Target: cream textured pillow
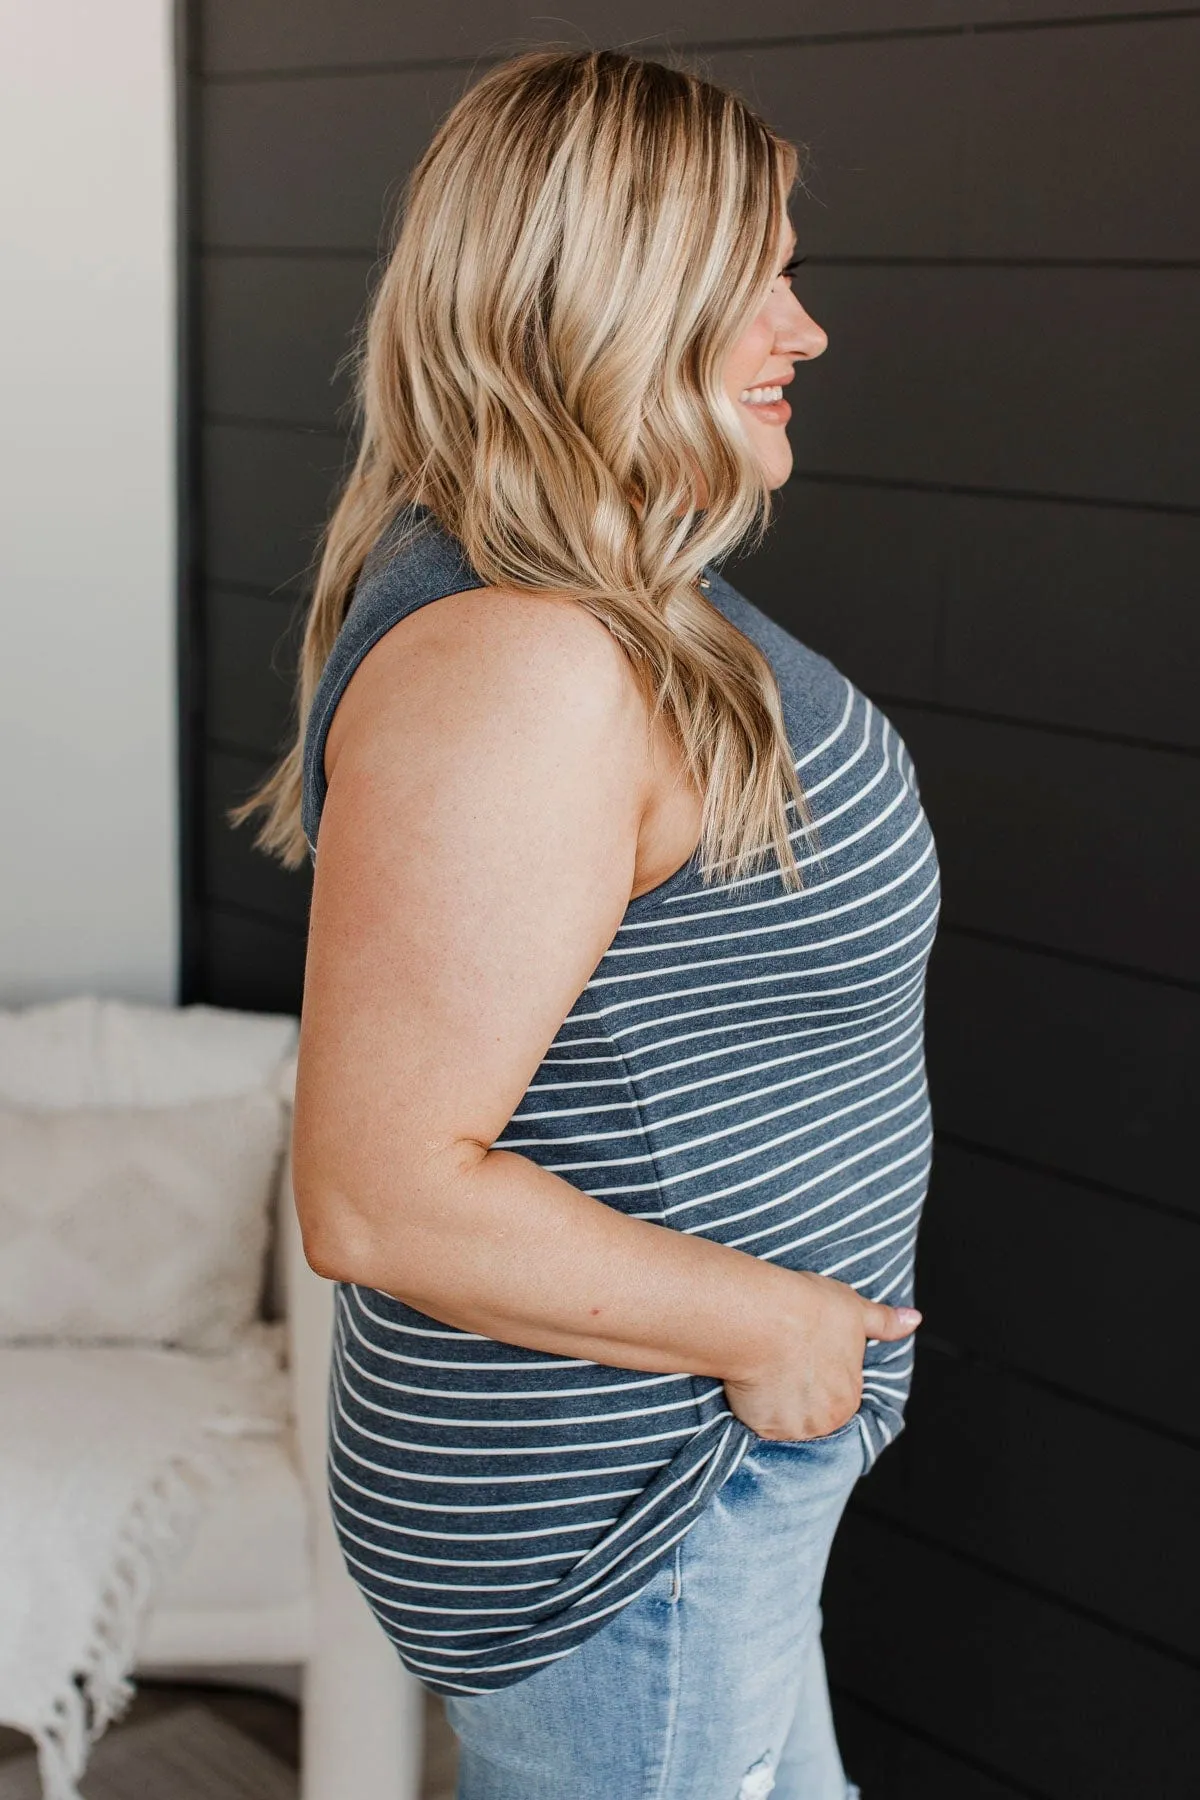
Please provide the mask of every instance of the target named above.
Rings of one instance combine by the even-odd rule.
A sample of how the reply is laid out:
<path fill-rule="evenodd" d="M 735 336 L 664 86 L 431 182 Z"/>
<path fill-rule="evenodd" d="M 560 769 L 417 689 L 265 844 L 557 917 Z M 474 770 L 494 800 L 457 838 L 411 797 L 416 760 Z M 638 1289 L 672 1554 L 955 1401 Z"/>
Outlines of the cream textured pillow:
<path fill-rule="evenodd" d="M 172 1106 L 132 1107 L 110 1105 L 36 1111 L 0 1105 L 0 1339 L 168 1344 L 195 1351 L 223 1351 L 258 1313 L 275 1182 L 282 1149 L 286 1110 L 276 1092 L 259 1089 L 239 1095 Z"/>

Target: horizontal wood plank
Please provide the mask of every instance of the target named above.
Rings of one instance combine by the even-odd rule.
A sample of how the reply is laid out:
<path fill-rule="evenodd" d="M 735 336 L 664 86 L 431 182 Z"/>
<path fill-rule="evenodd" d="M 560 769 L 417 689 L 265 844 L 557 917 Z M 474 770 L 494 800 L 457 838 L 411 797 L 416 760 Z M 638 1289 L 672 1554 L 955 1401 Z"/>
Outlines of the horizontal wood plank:
<path fill-rule="evenodd" d="M 205 868 L 206 900 L 244 910 L 302 933 L 307 927 L 312 875 L 307 863 L 294 871 L 285 869 L 275 858 L 253 846 L 252 838 L 262 815 L 235 827 L 227 823 L 226 809 L 246 799 L 271 766 L 261 760 L 210 748 L 205 766 Z"/>
<path fill-rule="evenodd" d="M 832 1681 L 839 1687 L 984 1765 L 1034 1794 L 1086 1800 L 1128 1800 L 1131 1792 L 1173 1800 L 1188 1790 L 1187 1770 L 1200 1765 L 1200 1683 L 1193 1669 L 937 1549 L 919 1544 L 856 1512 L 845 1517 L 834 1546 L 824 1599 L 825 1641 Z"/>
<path fill-rule="evenodd" d="M 982 256 L 1179 259 L 1200 257 L 1200 112 L 1194 100 L 1200 75 L 1200 17 L 1079 29 L 989 34 L 972 38 L 964 99 L 971 120 L 964 144 L 962 254 Z"/>
<path fill-rule="evenodd" d="M 1200 1064 L 1200 997 L 1195 993 L 1013 947 L 946 932 L 934 947 L 928 986 L 927 1044 L 935 1127 L 959 1139 L 1200 1215 L 1200 1198 L 1194 1173 L 1194 1071 Z"/>
<path fill-rule="evenodd" d="M 949 569 L 938 698 L 949 704 L 1182 745 L 1200 746 L 1200 720 L 1194 672 L 1200 665 L 1200 609 L 1193 602 L 1200 575 L 1200 518 L 952 495 L 935 529 L 944 537 L 944 566 Z"/>
<path fill-rule="evenodd" d="M 266 0 L 202 0 L 202 67 L 214 73 L 348 66 L 438 56 L 500 55 L 542 40 L 639 46 L 660 36 L 681 44 L 806 33 L 881 32 L 893 34 L 978 23 L 1087 18 L 1122 13 L 1186 11 L 1186 0 L 1169 0 L 1156 8 L 1130 0 L 795 0 L 784 10 L 777 0 L 753 0 L 733 13 L 718 0 L 693 0 L 689 7 L 638 4 L 638 0 L 575 0 L 569 15 L 546 15 L 513 0 L 462 0 L 452 8 L 421 0 L 402 8 L 379 5 L 377 0 L 292 0 L 284 6 Z"/>
<path fill-rule="evenodd" d="M 1200 935 L 1196 928 L 1196 904 L 1200 889 L 1200 837 L 1188 824 L 1200 815 L 1200 758 L 1096 741 L 1033 728 L 893 705 L 889 713 L 915 761 L 922 799 L 935 831 L 943 878 L 943 923 L 994 932 L 1200 985 Z"/>
<path fill-rule="evenodd" d="M 352 424 L 347 408 L 351 392 L 349 364 L 358 325 L 365 312 L 373 263 L 368 259 L 291 258 L 207 256 L 200 260 L 201 401 L 204 413 L 320 425 L 333 431 Z"/>
<path fill-rule="evenodd" d="M 1161 514 L 804 479 L 797 475 L 777 497 L 777 516 L 762 548 L 727 565 L 734 583 L 782 625 L 829 657 L 870 695 L 914 699 L 1178 745 L 1200 746 L 1194 671 L 1200 664 L 1200 609 L 1191 603 L 1200 564 L 1200 518 Z"/>
<path fill-rule="evenodd" d="M 834 1689 L 832 1701 L 842 1760 L 849 1775 L 864 1793 L 885 1800 L 1013 1800 L 1029 1790 L 1015 1788 L 955 1756 L 924 1737 L 916 1737 L 885 1716 L 841 1690 Z"/>
<path fill-rule="evenodd" d="M 1200 1439 L 1200 1399 L 1192 1372 L 1194 1272 L 1200 1250 L 1199 1222 L 938 1140 L 918 1248 L 917 1293 L 928 1333 L 963 1350 L 1177 1433 Z"/>
<path fill-rule="evenodd" d="M 202 914 L 204 981 L 204 997 L 207 1004 L 243 1009 L 284 1012 L 299 1016 L 303 987 L 305 944 L 304 935 L 212 905 Z"/>
<path fill-rule="evenodd" d="M 1179 372 L 1189 366 L 1200 297 L 1200 271 L 818 266 L 803 269 L 796 286 L 804 303 L 829 334 L 829 349 L 816 363 L 797 365 L 791 432 L 798 470 L 1170 506 L 1200 507 L 1200 412 L 1184 404 Z"/>
<path fill-rule="evenodd" d="M 1177 1574 L 1190 1566 L 1196 1518 L 1200 1516 L 1200 1443 L 1192 1447 L 1022 1380 L 976 1358 L 958 1358 L 930 1351 L 919 1353 L 905 1430 L 858 1489 L 856 1504 L 1097 1616 L 1200 1663 L 1200 1612 L 1190 1585 Z M 1138 1343 L 1126 1332 L 1130 1362 L 1137 1364 Z"/>
<path fill-rule="evenodd" d="M 206 730 L 211 739 L 270 759 L 289 746 L 295 727 L 295 681 L 305 605 L 214 587 L 205 597 L 206 627 Z"/>
<path fill-rule="evenodd" d="M 423 152 L 440 118 L 455 102 L 470 79 L 463 69 L 432 69 L 397 75 L 310 78 L 293 82 L 207 87 L 199 95 L 200 167 L 199 201 L 201 238 L 206 245 L 338 249 L 374 254 L 396 211 L 405 178 Z"/>
<path fill-rule="evenodd" d="M 205 491 L 203 553 L 205 575 L 211 582 L 253 586 L 272 591 L 302 581 L 314 565 L 318 545 L 336 490 L 350 467 L 345 442 L 329 434 L 212 424 L 201 435 L 201 455 Z"/>
<path fill-rule="evenodd" d="M 761 49 L 752 46 L 711 56 L 705 62 L 714 79 L 742 93 L 774 128 L 803 149 L 803 183 L 791 200 L 802 254 L 945 257 L 959 252 L 964 202 L 962 187 L 969 118 L 967 86 L 972 45 L 961 34 Z"/>
<path fill-rule="evenodd" d="M 807 174 L 792 203 L 805 248 L 821 256 L 1195 260 L 1200 254 L 1200 114 L 1191 102 L 1200 68 L 1200 19 L 1182 18 L 1072 30 L 905 37 L 708 51 L 697 64 L 710 77 L 742 92 L 775 128 L 805 149 Z M 465 66 L 303 77 L 283 82 L 208 84 L 201 93 L 204 240 L 223 244 L 374 248 L 406 175 L 441 117 L 481 70 Z M 792 17 L 773 8 L 777 29 Z"/>
<path fill-rule="evenodd" d="M 776 515 L 761 548 L 728 561 L 723 572 L 740 591 L 799 639 L 830 658 L 863 689 L 927 700 L 937 698 L 939 623 L 947 574 L 946 497 L 792 481 L 776 498 Z"/>
<path fill-rule="evenodd" d="M 823 256 L 1052 259 L 1176 259 L 1200 257 L 1200 113 L 1193 101 L 1200 70 L 1200 18 L 1084 29 L 904 38 L 728 52 L 709 59 L 713 75 L 749 95 L 777 130 L 808 149 L 807 198 L 798 194 L 794 207 L 805 247 Z"/>

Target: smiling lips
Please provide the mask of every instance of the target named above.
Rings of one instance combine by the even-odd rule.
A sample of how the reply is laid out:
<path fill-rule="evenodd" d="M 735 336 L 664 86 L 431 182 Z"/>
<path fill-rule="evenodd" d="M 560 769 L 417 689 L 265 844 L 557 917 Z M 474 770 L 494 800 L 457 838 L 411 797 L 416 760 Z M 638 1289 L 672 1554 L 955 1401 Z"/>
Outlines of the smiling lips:
<path fill-rule="evenodd" d="M 785 424 L 791 416 L 791 407 L 783 397 L 783 384 L 750 387 L 739 394 L 739 402 L 755 412 L 757 418 L 766 423 L 776 425 Z"/>

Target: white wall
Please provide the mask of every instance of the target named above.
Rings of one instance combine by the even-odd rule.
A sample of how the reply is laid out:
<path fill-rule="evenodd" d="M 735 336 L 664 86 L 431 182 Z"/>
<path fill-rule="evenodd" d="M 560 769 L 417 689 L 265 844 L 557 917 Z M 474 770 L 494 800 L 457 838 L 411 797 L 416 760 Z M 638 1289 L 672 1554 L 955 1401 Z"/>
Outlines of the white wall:
<path fill-rule="evenodd" d="M 169 0 L 0 0 L 0 1005 L 85 992 L 172 1001 L 176 991 L 177 926 L 174 623 L 174 168 L 171 34 Z"/>

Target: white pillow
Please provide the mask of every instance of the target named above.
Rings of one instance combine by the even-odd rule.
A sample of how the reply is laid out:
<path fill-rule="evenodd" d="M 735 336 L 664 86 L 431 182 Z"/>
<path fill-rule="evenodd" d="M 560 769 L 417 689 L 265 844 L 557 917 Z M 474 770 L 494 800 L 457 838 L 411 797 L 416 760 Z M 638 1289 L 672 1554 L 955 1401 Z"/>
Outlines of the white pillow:
<path fill-rule="evenodd" d="M 272 1082 L 282 1061 L 296 1048 L 299 1021 L 289 1015 L 258 1014 L 197 1004 L 172 1007 L 85 995 L 13 1009 L 0 1009 L 0 1102 L 18 1106 L 55 1108 L 90 1105 L 171 1105 L 246 1091 Z"/>
<path fill-rule="evenodd" d="M 2 1340 L 152 1343 L 210 1352 L 225 1351 L 259 1312 L 271 1210 L 287 1112 L 278 1092 L 261 1088 L 242 1094 L 177 1105 L 138 1107 L 111 1105 L 33 1111 L 0 1105 L 0 1336 Z"/>

